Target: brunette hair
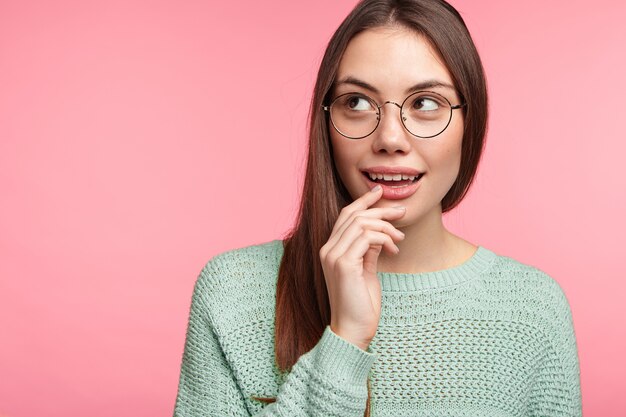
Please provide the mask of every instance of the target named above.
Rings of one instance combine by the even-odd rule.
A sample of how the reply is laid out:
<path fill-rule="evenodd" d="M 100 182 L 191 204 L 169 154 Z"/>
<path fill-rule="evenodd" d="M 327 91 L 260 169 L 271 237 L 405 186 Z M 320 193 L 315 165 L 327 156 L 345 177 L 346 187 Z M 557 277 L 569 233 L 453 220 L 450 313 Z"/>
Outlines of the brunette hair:
<path fill-rule="evenodd" d="M 328 102 L 341 58 L 350 40 L 364 30 L 387 26 L 407 28 L 424 37 L 445 63 L 462 101 L 467 103 L 464 109 L 464 130 L 459 174 L 448 192 L 441 201 L 443 213 L 457 206 L 466 194 L 475 176 L 484 145 L 487 121 L 487 88 L 481 61 L 468 30 L 460 14 L 444 0 L 362 0 L 343 21 L 329 42 L 319 69 L 309 115 L 309 141 L 307 165 L 302 196 L 296 225 L 284 239 L 284 251 L 278 275 L 276 295 L 275 340 L 276 364 L 281 371 L 289 371 L 301 355 L 311 350 L 319 341 L 331 318 L 329 299 L 318 251 L 328 239 L 341 209 L 352 201 L 334 166 L 329 136 L 329 122 L 321 107 Z M 368 379 L 368 397 L 365 416 L 369 416 L 371 392 Z M 274 398 L 251 397 L 264 402 L 275 402 Z"/>

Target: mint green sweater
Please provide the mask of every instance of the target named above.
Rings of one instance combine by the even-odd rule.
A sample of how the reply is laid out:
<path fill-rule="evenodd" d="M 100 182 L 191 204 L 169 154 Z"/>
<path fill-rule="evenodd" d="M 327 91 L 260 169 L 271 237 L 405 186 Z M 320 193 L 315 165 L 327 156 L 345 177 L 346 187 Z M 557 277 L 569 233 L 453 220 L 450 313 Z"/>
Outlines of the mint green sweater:
<path fill-rule="evenodd" d="M 378 273 L 382 288 L 382 310 L 378 330 L 366 352 L 332 332 L 328 325 L 316 346 L 300 357 L 289 373 L 280 373 L 274 363 L 274 324 L 277 271 L 283 252 L 281 240 L 222 253 L 211 259 L 200 273 L 193 294 L 174 415 L 178 417 L 205 416 L 320 416 L 362 417 L 366 406 L 368 377 L 371 385 L 371 417 L 435 416 L 474 417 L 545 416 L 581 416 L 580 370 L 571 312 L 567 299 L 557 282 L 539 269 L 496 254 L 481 246 L 471 258 L 459 266 L 435 272 L 412 274 Z M 250 396 L 277 397 L 277 403 L 267 404 L 254 400 Z"/>

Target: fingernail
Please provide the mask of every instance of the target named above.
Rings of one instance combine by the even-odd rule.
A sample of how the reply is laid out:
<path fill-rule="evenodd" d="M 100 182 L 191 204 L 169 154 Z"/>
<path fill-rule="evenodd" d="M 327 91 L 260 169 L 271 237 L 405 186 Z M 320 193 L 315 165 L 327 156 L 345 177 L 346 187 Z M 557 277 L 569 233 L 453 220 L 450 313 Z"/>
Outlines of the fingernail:
<path fill-rule="evenodd" d="M 394 206 L 393 208 L 398 210 L 402 210 L 402 211 L 406 210 L 406 207 L 402 206 Z"/>
<path fill-rule="evenodd" d="M 376 185 L 375 187 L 371 189 L 372 192 L 376 192 L 380 190 L 382 188 L 381 185 Z"/>

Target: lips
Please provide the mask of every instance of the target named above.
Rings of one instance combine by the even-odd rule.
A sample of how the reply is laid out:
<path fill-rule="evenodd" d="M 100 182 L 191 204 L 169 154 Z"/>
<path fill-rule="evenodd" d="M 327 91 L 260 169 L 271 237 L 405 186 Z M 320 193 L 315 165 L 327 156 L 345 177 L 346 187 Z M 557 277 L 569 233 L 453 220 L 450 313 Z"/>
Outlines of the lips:
<path fill-rule="evenodd" d="M 381 166 L 368 168 L 362 171 L 370 189 L 374 187 L 378 184 L 383 188 L 383 199 L 397 200 L 406 198 L 414 194 L 420 186 L 424 173 L 408 167 L 384 167 Z"/>
<path fill-rule="evenodd" d="M 423 173 L 413 168 L 398 166 L 394 167 L 384 166 L 375 166 L 373 167 L 369 167 L 362 170 L 362 172 L 388 174 L 392 175 L 399 174 L 405 174 L 411 176 L 416 176 Z"/>
<path fill-rule="evenodd" d="M 405 186 L 413 183 L 419 180 L 423 174 L 420 174 L 416 176 L 410 176 L 402 174 L 397 174 L 393 176 L 386 174 L 381 178 L 382 175 L 378 175 L 364 172 L 363 174 L 366 178 L 368 180 L 377 184 L 386 185 L 394 187 Z"/>

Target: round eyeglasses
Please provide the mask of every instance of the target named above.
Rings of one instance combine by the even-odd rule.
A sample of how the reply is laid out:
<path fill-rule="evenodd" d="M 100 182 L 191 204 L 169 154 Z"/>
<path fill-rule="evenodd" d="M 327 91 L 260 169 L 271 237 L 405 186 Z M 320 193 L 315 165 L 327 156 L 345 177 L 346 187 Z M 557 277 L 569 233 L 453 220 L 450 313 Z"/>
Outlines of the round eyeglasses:
<path fill-rule="evenodd" d="M 361 93 L 353 92 L 343 94 L 335 98 L 329 106 L 322 106 L 325 111 L 329 112 L 332 125 L 337 132 L 349 139 L 362 139 L 373 133 L 379 125 L 381 117 L 381 108 L 386 104 L 390 103 L 400 108 L 401 120 L 404 127 L 411 134 L 419 138 L 432 138 L 443 132 L 450 124 L 453 110 L 464 107 L 467 103 L 452 106 L 447 98 L 437 93 L 429 91 L 419 91 L 409 95 L 401 104 L 391 101 L 387 101 L 379 105 L 371 98 Z"/>

